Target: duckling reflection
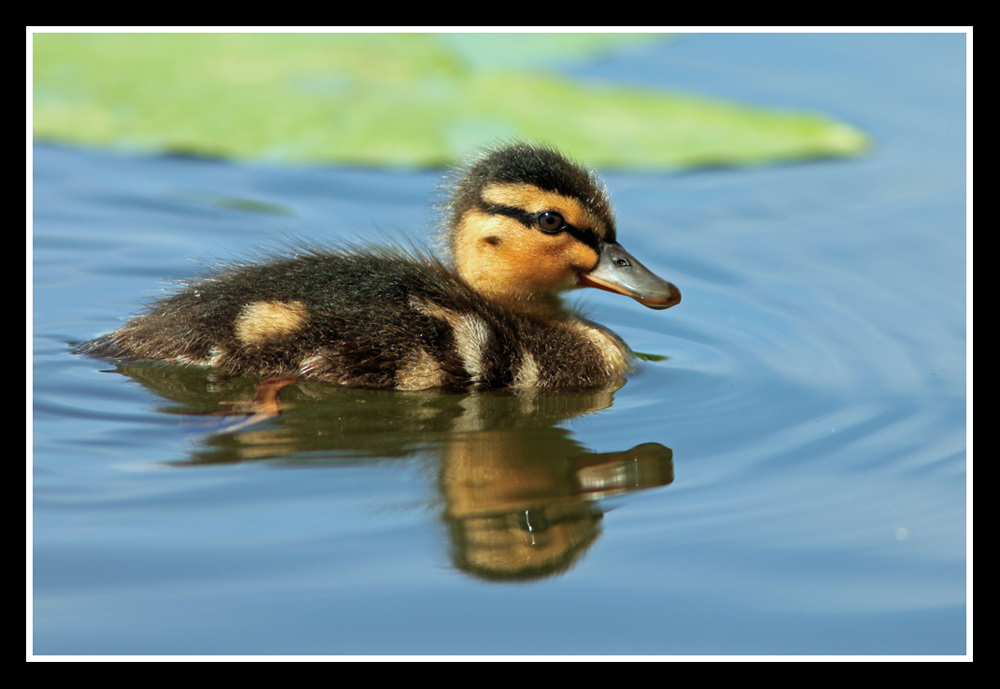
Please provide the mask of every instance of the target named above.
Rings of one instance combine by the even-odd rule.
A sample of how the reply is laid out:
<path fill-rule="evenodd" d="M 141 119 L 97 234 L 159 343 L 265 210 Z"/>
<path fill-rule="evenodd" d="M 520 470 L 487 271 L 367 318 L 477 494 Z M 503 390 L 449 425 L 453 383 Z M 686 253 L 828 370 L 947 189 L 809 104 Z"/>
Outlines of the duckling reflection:
<path fill-rule="evenodd" d="M 528 429 L 486 429 L 475 432 L 456 434 L 443 450 L 440 481 L 453 548 L 452 557 L 457 567 L 477 576 L 493 580 L 529 580 L 564 572 L 577 562 L 599 535 L 602 514 L 594 500 L 643 488 L 669 484 L 673 480 L 672 451 L 658 443 L 647 443 L 619 453 L 585 453 L 563 428 L 532 428 Z"/>
<path fill-rule="evenodd" d="M 489 391 L 469 393 L 406 392 L 344 388 L 332 384 L 232 377 L 186 368 L 121 364 L 116 369 L 171 402 L 160 411 L 183 415 L 200 432 L 192 456 L 176 466 L 267 459 L 283 465 L 333 466 L 389 458 L 428 460 L 436 474 L 455 567 L 484 580 L 528 581 L 568 570 L 600 536 L 602 515 L 599 499 L 668 484 L 673 480 L 672 450 L 658 443 L 646 443 L 622 452 L 590 453 L 558 423 L 608 408 L 624 380 L 620 379 L 601 388 L 572 392 Z M 240 424 L 263 406 L 274 412 L 267 422 L 241 428 Z"/>

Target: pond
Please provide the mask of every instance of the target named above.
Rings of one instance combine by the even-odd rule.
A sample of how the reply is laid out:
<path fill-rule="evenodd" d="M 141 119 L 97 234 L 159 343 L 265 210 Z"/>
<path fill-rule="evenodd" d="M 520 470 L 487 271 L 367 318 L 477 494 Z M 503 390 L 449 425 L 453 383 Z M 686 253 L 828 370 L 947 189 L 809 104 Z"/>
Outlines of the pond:
<path fill-rule="evenodd" d="M 432 230 L 439 173 L 249 164 L 35 144 L 33 151 L 33 619 L 33 653 L 44 654 L 531 654 L 963 654 L 966 647 L 966 248 L 965 37 L 959 34 L 737 35 L 699 35 L 574 67 L 574 77 L 674 88 L 774 106 L 816 109 L 858 125 L 876 141 L 871 154 L 854 160 L 670 174 L 606 173 L 623 244 L 650 268 L 679 286 L 685 300 L 664 313 L 595 289 L 573 293 L 571 300 L 646 356 L 624 386 L 580 395 L 394 393 L 305 384 L 282 390 L 282 415 L 248 427 L 215 412 L 252 395 L 255 381 L 184 370 L 115 365 L 70 354 L 73 345 L 116 327 L 171 281 L 196 275 L 215 262 L 275 251 L 290 243 L 422 241 Z"/>

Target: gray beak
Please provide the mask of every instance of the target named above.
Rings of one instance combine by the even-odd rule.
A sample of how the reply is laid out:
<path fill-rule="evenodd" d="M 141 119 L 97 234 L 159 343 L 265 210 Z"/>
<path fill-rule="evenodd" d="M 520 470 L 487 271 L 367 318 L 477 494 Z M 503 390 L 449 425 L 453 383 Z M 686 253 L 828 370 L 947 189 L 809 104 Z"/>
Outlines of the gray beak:
<path fill-rule="evenodd" d="M 666 309 L 681 302 L 681 293 L 675 285 L 657 276 L 645 267 L 618 243 L 601 242 L 598 265 L 590 271 L 580 274 L 580 286 L 594 287 L 629 296 L 652 309 Z"/>

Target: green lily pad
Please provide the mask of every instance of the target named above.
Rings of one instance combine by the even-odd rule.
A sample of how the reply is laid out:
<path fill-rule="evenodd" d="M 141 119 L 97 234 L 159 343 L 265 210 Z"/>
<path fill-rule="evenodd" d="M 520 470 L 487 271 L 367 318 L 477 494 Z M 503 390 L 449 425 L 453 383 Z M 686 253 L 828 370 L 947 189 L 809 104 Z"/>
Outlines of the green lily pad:
<path fill-rule="evenodd" d="M 35 139 L 147 151 L 269 161 L 429 167 L 449 164 L 481 145 L 514 138 L 548 142 L 596 166 L 665 169 L 700 166 L 742 165 L 860 154 L 870 145 L 867 135 L 852 126 L 818 114 L 776 111 L 642 88 L 577 83 L 550 70 L 556 63 L 584 59 L 600 51 L 629 49 L 664 36 L 579 34 L 40 34 L 33 35 L 33 122 Z"/>

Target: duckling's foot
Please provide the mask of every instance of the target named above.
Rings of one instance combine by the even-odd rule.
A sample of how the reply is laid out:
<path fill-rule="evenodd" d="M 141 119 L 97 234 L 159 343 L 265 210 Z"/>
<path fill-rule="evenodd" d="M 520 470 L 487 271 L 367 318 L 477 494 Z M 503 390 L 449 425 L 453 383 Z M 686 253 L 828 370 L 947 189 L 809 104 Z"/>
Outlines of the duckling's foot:
<path fill-rule="evenodd" d="M 283 377 L 269 377 L 258 382 L 255 388 L 255 397 L 251 400 L 226 401 L 221 403 L 231 408 L 218 414 L 225 416 L 243 414 L 247 414 L 254 418 L 260 417 L 260 420 L 277 416 L 281 410 L 280 400 L 278 394 L 285 387 L 297 382 L 297 380 Z"/>

